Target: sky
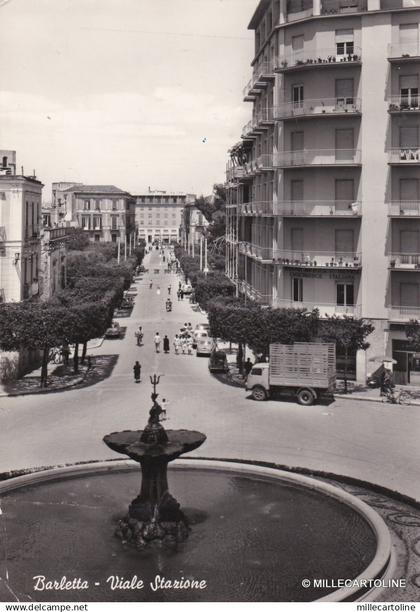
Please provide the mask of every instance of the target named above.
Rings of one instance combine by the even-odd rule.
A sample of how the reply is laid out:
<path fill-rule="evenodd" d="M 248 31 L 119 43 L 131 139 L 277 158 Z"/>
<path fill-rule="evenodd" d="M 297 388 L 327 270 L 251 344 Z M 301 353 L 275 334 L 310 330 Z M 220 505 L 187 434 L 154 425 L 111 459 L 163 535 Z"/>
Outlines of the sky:
<path fill-rule="evenodd" d="M 0 149 L 16 149 L 18 167 L 24 166 L 25 175 L 35 173 L 44 184 L 44 201 L 50 201 L 52 181 L 75 181 L 90 184 L 113 184 L 134 194 L 154 189 L 210 195 L 214 183 L 224 181 L 228 149 L 239 140 L 242 127 L 250 118 L 252 105 L 242 102 L 242 90 L 250 78 L 253 47 L 253 32 L 246 29 L 259 0 L 0 0 Z"/>

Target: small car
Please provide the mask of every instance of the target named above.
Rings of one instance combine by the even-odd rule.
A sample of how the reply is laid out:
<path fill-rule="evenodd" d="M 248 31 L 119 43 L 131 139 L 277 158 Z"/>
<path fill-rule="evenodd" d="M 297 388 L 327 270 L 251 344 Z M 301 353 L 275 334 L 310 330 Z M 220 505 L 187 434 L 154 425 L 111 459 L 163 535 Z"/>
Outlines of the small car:
<path fill-rule="evenodd" d="M 113 321 L 110 328 L 107 329 L 105 333 L 105 338 L 113 338 L 117 337 L 119 338 L 121 334 L 121 330 L 119 322 Z"/>
<path fill-rule="evenodd" d="M 181 288 L 184 294 L 191 294 L 193 290 L 192 286 L 188 283 L 184 283 Z"/>
<path fill-rule="evenodd" d="M 210 355 L 208 363 L 208 368 L 211 373 L 216 372 L 222 372 L 227 373 L 229 369 L 228 367 L 227 356 L 224 351 L 217 350 L 213 350 Z"/>
<path fill-rule="evenodd" d="M 197 324 L 193 332 L 192 331 L 193 344 L 193 348 L 196 348 L 197 343 L 197 339 L 199 335 L 201 332 L 206 332 L 208 335 L 210 327 L 209 324 Z"/>

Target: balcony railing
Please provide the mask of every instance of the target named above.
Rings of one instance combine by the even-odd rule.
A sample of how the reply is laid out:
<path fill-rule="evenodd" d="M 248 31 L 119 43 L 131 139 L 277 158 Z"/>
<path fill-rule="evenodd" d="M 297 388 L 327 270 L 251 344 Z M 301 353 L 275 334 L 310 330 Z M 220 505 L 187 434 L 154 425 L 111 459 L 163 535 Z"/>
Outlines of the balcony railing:
<path fill-rule="evenodd" d="M 388 154 L 388 160 L 390 164 L 418 164 L 420 161 L 420 148 L 416 147 L 400 147 L 389 149 Z"/>
<path fill-rule="evenodd" d="M 252 201 L 248 203 L 244 203 L 240 205 L 240 211 L 242 215 L 251 216 L 273 216 L 274 212 L 274 204 L 272 200 L 270 201 Z"/>
<path fill-rule="evenodd" d="M 303 301 L 296 301 L 284 299 L 279 299 L 277 305 L 281 308 L 286 308 L 305 309 L 310 311 L 314 309 L 318 309 L 321 317 L 336 315 L 344 315 L 360 317 L 362 308 L 360 304 L 354 305 L 341 305 L 330 303 L 322 303 Z"/>
<path fill-rule="evenodd" d="M 314 68 L 341 65 L 339 66 L 359 65 L 361 62 L 361 49 L 358 47 L 354 47 L 351 53 L 342 54 L 338 52 L 337 47 L 319 48 L 308 48 L 287 52 L 280 56 L 278 60 L 278 70 L 283 71 L 300 68 Z"/>
<path fill-rule="evenodd" d="M 357 12 L 363 12 L 367 11 L 367 0 L 322 0 L 321 9 L 321 15 L 330 15 L 345 14 Z"/>
<path fill-rule="evenodd" d="M 292 118 L 308 116 L 327 116 L 344 114 L 353 115 L 361 113 L 361 99 L 352 97 L 340 98 L 335 98 L 313 99 L 304 100 L 299 102 L 288 102 L 280 104 L 275 110 L 275 117 L 278 119 Z"/>
<path fill-rule="evenodd" d="M 392 253 L 390 256 L 390 268 L 398 270 L 420 270 L 420 253 Z"/>
<path fill-rule="evenodd" d="M 264 60 L 255 66 L 252 77 L 243 90 L 243 97 L 246 98 L 249 96 L 253 97 L 259 94 L 266 87 L 269 80 L 274 79 L 274 62 L 269 60 Z"/>
<path fill-rule="evenodd" d="M 245 176 L 245 166 L 228 166 L 226 170 L 226 176 L 228 181 L 234 180 L 235 179 L 239 179 Z"/>
<path fill-rule="evenodd" d="M 353 252 L 321 251 L 287 250 L 275 250 L 274 255 L 275 262 L 288 267 L 296 267 L 337 268 L 361 268 L 361 253 Z"/>
<path fill-rule="evenodd" d="M 401 42 L 388 45 L 388 57 L 390 60 L 394 59 L 398 60 L 402 60 L 419 59 L 420 55 L 420 46 L 419 42 L 405 43 Z"/>
<path fill-rule="evenodd" d="M 283 201 L 278 203 L 277 207 L 279 216 L 286 216 L 297 217 L 301 216 L 328 217 L 336 216 L 345 217 L 350 217 L 361 216 L 362 201 L 341 201 L 337 200 L 333 201 L 321 200 L 295 200 L 293 201 Z"/>
<path fill-rule="evenodd" d="M 255 245 L 248 242 L 239 242 L 239 252 L 246 255 L 250 256 L 263 261 L 272 261 L 273 257 L 273 247 L 264 247 Z"/>
<path fill-rule="evenodd" d="M 392 201 L 388 203 L 388 212 L 389 216 L 408 217 L 415 217 L 420 216 L 420 201 Z"/>
<path fill-rule="evenodd" d="M 256 166 L 256 171 L 274 170 L 274 161 L 273 154 L 262 154 L 257 158 L 255 162 Z"/>
<path fill-rule="evenodd" d="M 390 321 L 396 321 L 407 322 L 411 320 L 420 320 L 420 307 L 400 306 L 395 305 L 390 307 L 388 313 L 388 317 Z"/>
<path fill-rule="evenodd" d="M 361 151 L 357 149 L 305 149 L 301 150 L 278 152 L 276 159 L 277 166 L 285 168 L 290 167 L 315 166 L 355 165 L 361 165 Z"/>
<path fill-rule="evenodd" d="M 396 96 L 390 96 L 388 99 L 389 107 L 388 109 L 390 113 L 415 112 L 420 110 L 419 97 L 418 95 L 400 95 Z"/>

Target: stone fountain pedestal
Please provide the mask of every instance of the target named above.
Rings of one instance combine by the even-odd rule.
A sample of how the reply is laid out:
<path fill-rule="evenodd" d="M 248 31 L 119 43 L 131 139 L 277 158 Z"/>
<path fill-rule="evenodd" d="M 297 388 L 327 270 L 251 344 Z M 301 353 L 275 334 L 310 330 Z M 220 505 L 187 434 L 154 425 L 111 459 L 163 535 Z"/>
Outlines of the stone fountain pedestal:
<path fill-rule="evenodd" d="M 129 506 L 128 515 L 120 520 L 116 535 L 139 549 L 143 549 L 150 541 L 159 540 L 168 544 L 174 544 L 187 538 L 189 530 L 188 522 L 178 502 L 169 492 L 167 473 L 168 464 L 183 454 L 198 448 L 206 439 L 205 435 L 197 431 L 181 430 L 165 430 L 159 422 L 152 418 L 144 430 L 115 432 L 107 435 L 102 439 L 108 447 L 117 452 L 128 456 L 140 464 L 142 475 L 141 488 L 138 495 Z"/>

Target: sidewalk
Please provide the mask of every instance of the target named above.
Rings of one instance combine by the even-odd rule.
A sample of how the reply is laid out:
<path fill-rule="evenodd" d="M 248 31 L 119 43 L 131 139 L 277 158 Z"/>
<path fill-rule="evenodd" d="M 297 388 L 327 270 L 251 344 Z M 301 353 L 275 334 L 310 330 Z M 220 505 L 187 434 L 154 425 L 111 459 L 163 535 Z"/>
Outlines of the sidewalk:
<path fill-rule="evenodd" d="M 336 391 L 334 394 L 335 399 L 358 400 L 377 402 L 382 402 L 382 398 L 380 396 L 380 388 L 373 389 L 356 385 L 353 390 L 349 385 L 349 391 L 346 395 L 343 391 Z M 404 390 L 410 394 L 413 398 L 405 405 L 416 405 L 420 406 L 420 390 L 418 387 L 408 386 L 400 386 L 396 385 L 396 391 Z"/>

